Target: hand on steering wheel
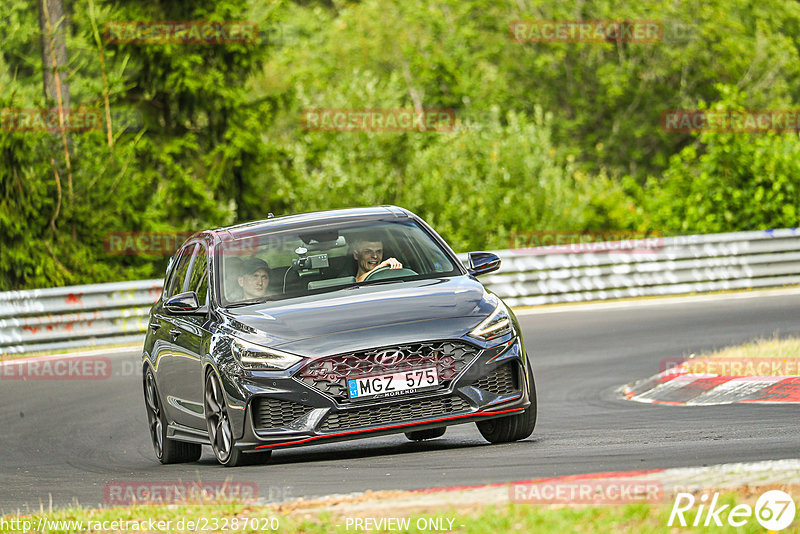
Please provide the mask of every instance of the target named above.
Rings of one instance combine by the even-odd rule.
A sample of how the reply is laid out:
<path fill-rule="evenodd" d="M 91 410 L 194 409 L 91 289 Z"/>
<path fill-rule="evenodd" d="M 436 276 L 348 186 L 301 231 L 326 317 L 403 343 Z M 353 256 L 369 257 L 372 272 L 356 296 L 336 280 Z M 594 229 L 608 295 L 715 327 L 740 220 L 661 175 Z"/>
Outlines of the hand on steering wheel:
<path fill-rule="evenodd" d="M 398 260 L 393 257 L 385 260 L 379 264 L 373 269 L 367 273 L 361 281 L 365 281 L 369 280 L 372 275 L 378 272 L 382 272 L 387 269 L 402 269 L 403 267 L 402 263 Z"/>
<path fill-rule="evenodd" d="M 399 269 L 404 267 L 401 262 L 395 258 L 392 257 L 385 260 L 379 264 L 376 268 L 387 266 L 392 269 Z"/>
<path fill-rule="evenodd" d="M 384 265 L 382 266 L 377 267 L 365 274 L 361 281 L 368 281 L 372 275 L 376 274 L 376 273 L 385 271 L 392 268 L 387 265 Z"/>

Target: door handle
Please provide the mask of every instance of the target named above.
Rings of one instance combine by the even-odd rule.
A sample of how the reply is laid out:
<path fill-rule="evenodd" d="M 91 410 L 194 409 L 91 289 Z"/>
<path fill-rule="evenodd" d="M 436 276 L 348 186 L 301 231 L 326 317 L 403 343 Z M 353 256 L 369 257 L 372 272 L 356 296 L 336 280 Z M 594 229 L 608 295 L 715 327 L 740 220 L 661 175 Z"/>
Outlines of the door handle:
<path fill-rule="evenodd" d="M 172 334 L 173 341 L 177 339 L 177 338 L 181 333 L 181 331 L 177 329 L 171 329 L 170 332 L 171 336 Z"/>
<path fill-rule="evenodd" d="M 161 324 L 157 322 L 151 322 L 149 325 L 150 329 L 154 330 L 152 331 L 157 331 L 161 326 Z"/>

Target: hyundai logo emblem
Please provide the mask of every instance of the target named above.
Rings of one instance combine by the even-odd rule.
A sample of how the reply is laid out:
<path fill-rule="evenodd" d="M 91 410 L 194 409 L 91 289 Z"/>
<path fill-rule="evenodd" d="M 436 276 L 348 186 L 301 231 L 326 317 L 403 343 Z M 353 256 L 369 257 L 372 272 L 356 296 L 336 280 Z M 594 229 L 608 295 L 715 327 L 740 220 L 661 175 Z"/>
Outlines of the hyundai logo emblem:
<path fill-rule="evenodd" d="M 399 363 L 405 359 L 405 355 L 402 351 L 395 349 L 392 349 L 378 352 L 375 357 L 375 363 L 385 367 L 389 367 Z"/>

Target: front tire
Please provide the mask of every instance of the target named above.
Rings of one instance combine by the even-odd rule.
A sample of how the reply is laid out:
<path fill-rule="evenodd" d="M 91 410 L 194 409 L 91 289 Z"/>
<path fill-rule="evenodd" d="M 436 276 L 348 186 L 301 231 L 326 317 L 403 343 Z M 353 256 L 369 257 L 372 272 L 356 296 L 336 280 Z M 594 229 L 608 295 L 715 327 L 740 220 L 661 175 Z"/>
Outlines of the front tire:
<path fill-rule="evenodd" d="M 212 370 L 207 376 L 204 391 L 204 406 L 209 438 L 215 457 L 220 464 L 227 467 L 233 467 L 244 463 L 244 454 L 235 445 L 232 428 L 227 410 L 227 405 L 222 387 L 218 377 Z"/>
<path fill-rule="evenodd" d="M 202 452 L 202 445 L 178 441 L 167 437 L 167 429 L 168 425 L 161 401 L 152 369 L 148 367 L 143 381 L 145 402 L 151 439 L 157 459 L 163 464 L 181 463 L 198 461 L 201 456 Z"/>
<path fill-rule="evenodd" d="M 537 416 L 537 406 L 535 385 L 531 366 L 528 361 L 528 373 L 530 406 L 519 414 L 477 422 L 476 425 L 482 436 L 491 443 L 504 443 L 522 440 L 530 436 L 535 428 Z"/>

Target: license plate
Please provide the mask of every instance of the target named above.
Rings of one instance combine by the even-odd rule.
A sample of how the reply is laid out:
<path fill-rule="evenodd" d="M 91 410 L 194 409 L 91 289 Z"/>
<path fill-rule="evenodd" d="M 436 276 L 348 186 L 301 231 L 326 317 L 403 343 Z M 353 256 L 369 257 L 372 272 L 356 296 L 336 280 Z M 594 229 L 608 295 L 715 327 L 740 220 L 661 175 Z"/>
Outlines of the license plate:
<path fill-rule="evenodd" d="M 376 376 L 348 379 L 349 398 L 354 399 L 360 399 L 393 396 L 407 394 L 437 386 L 439 385 L 438 375 L 436 367 L 418 369 Z"/>

